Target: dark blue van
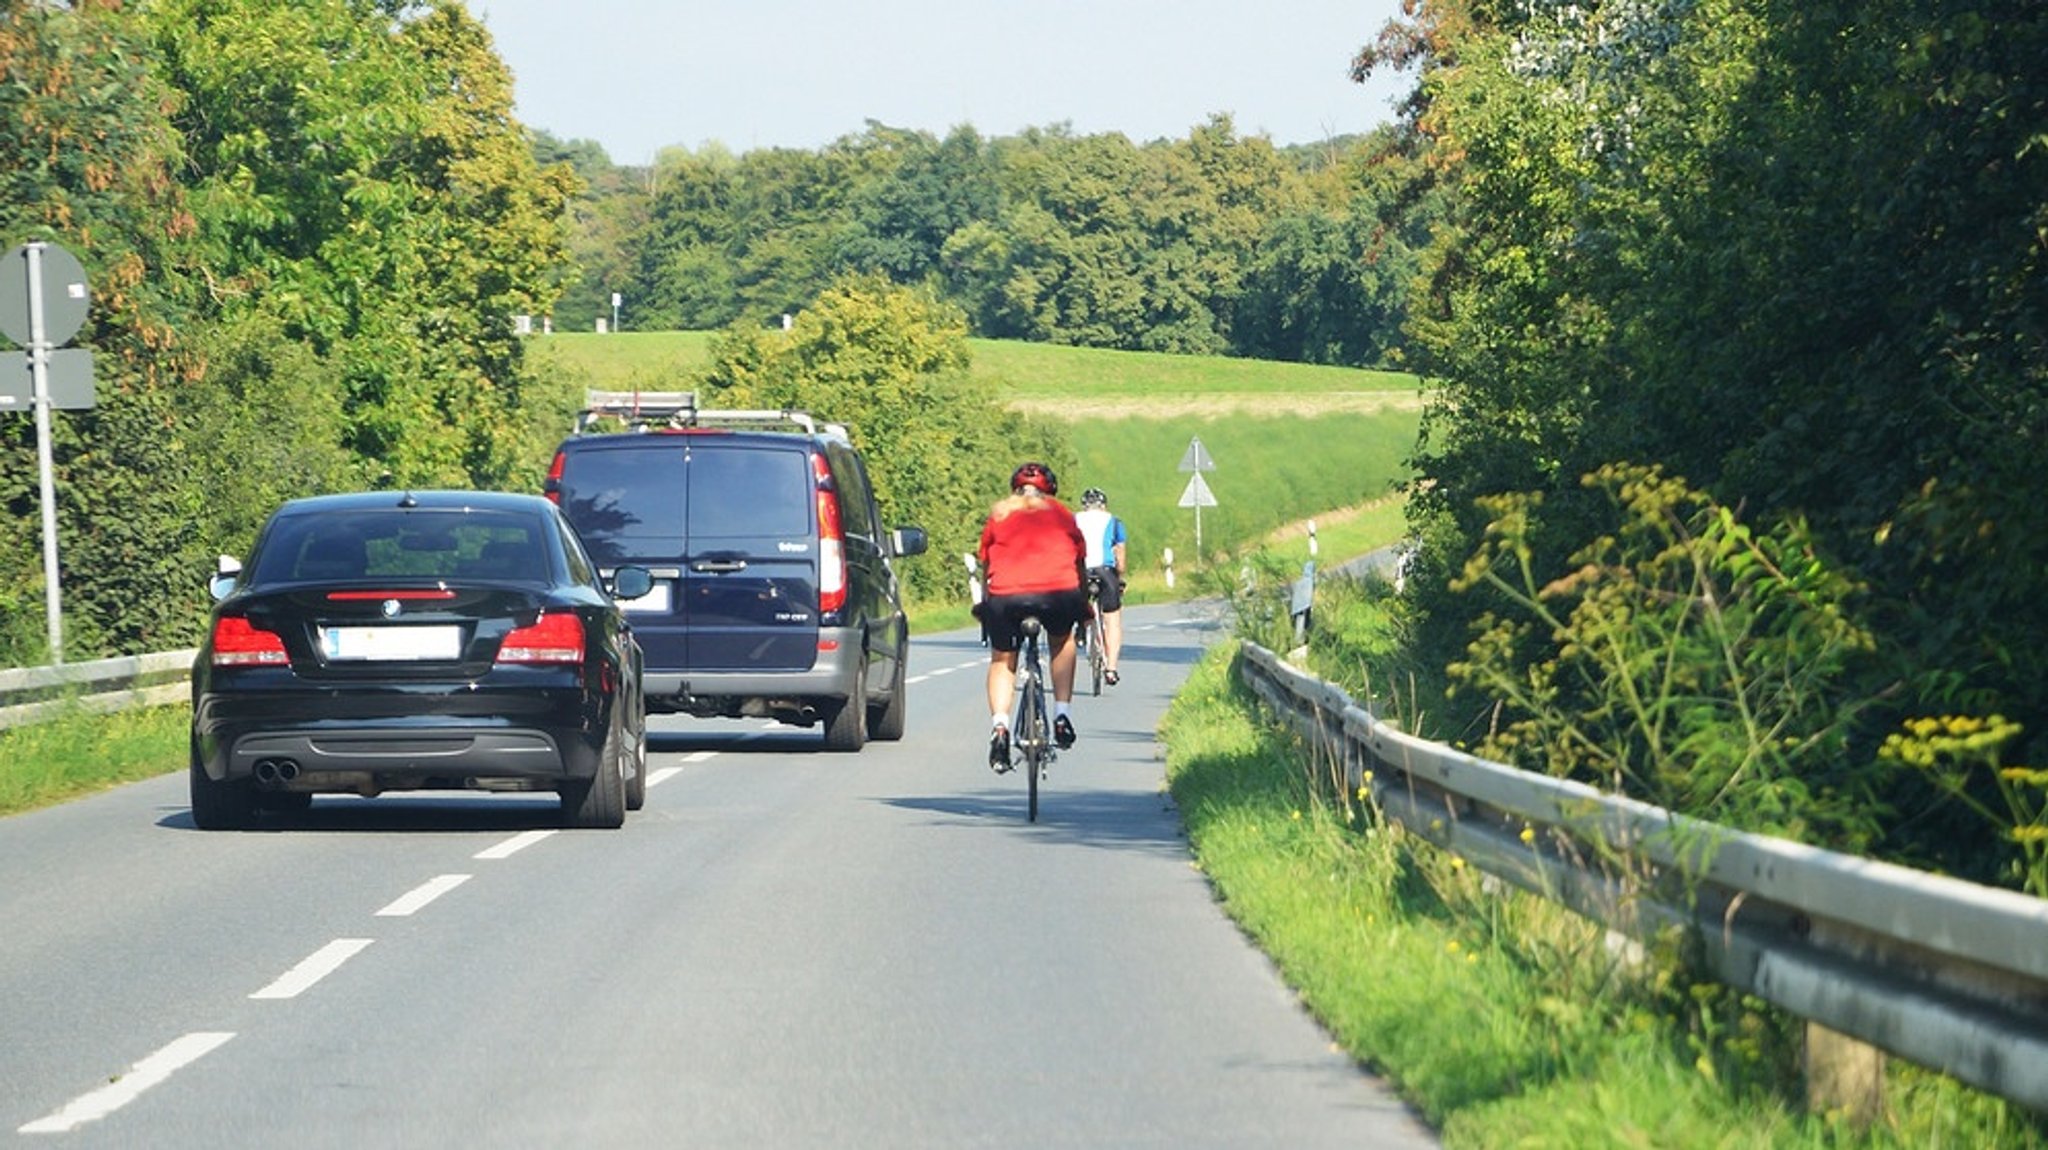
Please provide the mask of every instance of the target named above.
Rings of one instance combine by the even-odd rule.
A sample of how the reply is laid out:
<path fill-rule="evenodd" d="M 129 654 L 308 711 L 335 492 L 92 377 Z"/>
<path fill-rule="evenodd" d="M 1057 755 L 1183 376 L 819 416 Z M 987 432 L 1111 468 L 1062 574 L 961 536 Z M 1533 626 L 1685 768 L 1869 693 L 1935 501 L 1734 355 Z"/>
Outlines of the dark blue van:
<path fill-rule="evenodd" d="M 868 739 L 901 739 L 905 729 L 908 628 L 892 559 L 926 551 L 926 535 L 916 526 L 883 530 L 864 464 L 845 431 L 798 411 L 700 411 L 692 393 L 592 393 L 575 433 L 559 446 L 544 487 L 604 571 L 639 565 L 653 574 L 653 590 L 624 604 L 645 657 L 644 692 L 648 711 L 711 717 L 764 717 L 801 726 L 823 723 L 826 749 L 857 752 Z"/>

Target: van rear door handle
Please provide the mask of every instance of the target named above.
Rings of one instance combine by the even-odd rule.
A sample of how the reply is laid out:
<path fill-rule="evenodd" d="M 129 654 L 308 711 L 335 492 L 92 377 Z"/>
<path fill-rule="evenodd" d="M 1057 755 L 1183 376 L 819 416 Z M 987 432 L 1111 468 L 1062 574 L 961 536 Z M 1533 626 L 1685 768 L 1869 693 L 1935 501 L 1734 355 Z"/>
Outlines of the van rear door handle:
<path fill-rule="evenodd" d="M 691 570 L 701 573 L 727 573 L 741 571 L 748 567 L 744 559 L 698 559 L 691 562 Z"/>

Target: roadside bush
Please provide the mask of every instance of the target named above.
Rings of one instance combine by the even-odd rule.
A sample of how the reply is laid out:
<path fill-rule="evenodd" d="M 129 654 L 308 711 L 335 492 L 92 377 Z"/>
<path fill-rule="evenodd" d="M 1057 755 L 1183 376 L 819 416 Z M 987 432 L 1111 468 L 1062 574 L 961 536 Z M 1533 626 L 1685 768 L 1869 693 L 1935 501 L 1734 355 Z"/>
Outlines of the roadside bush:
<path fill-rule="evenodd" d="M 1584 782 L 1716 823 L 1857 853 L 1878 835 L 1879 768 L 1851 763 L 1850 734 L 1866 701 L 1848 695 L 1852 666 L 1872 653 L 1874 640 L 1852 615 L 1857 585 L 1831 568 L 1799 522 L 1753 531 L 1730 510 L 1656 468 L 1613 464 L 1585 477 L 1585 486 L 1605 495 L 1614 517 L 1607 530 L 1576 550 L 1562 575 L 1535 569 L 1530 541 L 1543 511 L 1541 494 L 1503 495 L 1482 501 L 1493 520 L 1453 589 L 1485 585 L 1515 609 L 1482 614 L 1466 658 L 1448 667 L 1455 689 L 1480 692 L 1497 718 L 1476 746 L 1482 756 Z"/>

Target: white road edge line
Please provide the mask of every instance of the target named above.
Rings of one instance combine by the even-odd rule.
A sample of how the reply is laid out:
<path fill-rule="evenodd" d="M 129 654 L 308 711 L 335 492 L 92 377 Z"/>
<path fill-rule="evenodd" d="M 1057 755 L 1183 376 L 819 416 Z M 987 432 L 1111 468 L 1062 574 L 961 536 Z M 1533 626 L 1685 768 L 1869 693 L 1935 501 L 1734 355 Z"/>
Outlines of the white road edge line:
<path fill-rule="evenodd" d="M 102 1118 L 137 1098 L 146 1090 L 164 1081 L 176 1071 L 209 1053 L 235 1036 L 233 1032 L 193 1032 L 181 1037 L 135 1064 L 130 1071 L 104 1086 L 74 1100 L 55 1113 L 22 1126 L 17 1131 L 22 1134 L 66 1133 L 85 1123 Z"/>
<path fill-rule="evenodd" d="M 372 944 L 372 939 L 338 939 L 329 943 L 267 986 L 250 995 L 250 999 L 287 999 L 295 997 L 338 968 L 349 959 Z"/>
<path fill-rule="evenodd" d="M 687 755 L 683 761 L 687 764 L 701 763 L 715 757 L 717 751 L 701 750 Z"/>
<path fill-rule="evenodd" d="M 552 829 L 525 831 L 505 841 L 476 853 L 473 858 L 480 860 L 492 860 L 503 859 L 559 832 Z"/>
<path fill-rule="evenodd" d="M 649 773 L 647 783 L 649 787 L 657 786 L 669 779 L 681 773 L 681 768 L 672 766 L 657 769 Z"/>
<path fill-rule="evenodd" d="M 376 912 L 376 916 L 387 917 L 410 916 L 444 894 L 461 885 L 473 876 L 466 874 L 444 874 L 429 880 Z"/>

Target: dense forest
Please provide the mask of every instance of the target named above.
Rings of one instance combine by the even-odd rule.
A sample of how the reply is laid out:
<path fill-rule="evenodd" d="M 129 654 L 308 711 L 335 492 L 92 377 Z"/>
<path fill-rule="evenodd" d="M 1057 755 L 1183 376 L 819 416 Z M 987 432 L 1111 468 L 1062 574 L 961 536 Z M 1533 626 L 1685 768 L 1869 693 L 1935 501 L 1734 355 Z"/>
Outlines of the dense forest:
<path fill-rule="evenodd" d="M 538 155 L 576 169 L 586 190 L 573 204 L 571 242 L 581 274 L 566 286 L 553 318 L 567 330 L 587 330 L 612 318 L 612 295 L 621 297 L 617 322 L 626 330 L 714 330 L 739 322 L 768 325 L 802 307 L 839 276 L 867 275 L 927 291 L 966 312 L 975 336 L 1111 348 L 1367 366 L 1397 364 L 1406 302 L 1437 212 L 1434 199 L 1414 200 L 1422 171 L 1394 132 L 1282 149 L 1263 137 L 1239 137 L 1228 116 L 1216 116 L 1183 138 L 1136 144 L 1117 133 L 1077 136 L 1059 126 L 991 140 L 963 126 L 944 137 L 874 124 L 821 150 L 763 149 L 735 155 L 717 145 L 665 151 L 651 168 L 617 168 L 596 144 L 538 135 Z"/>
<path fill-rule="evenodd" d="M 1074 134 L 1057 125 L 1003 139 L 870 126 L 819 151 L 675 149 L 643 169 L 520 125 L 488 33 L 458 0 L 79 0 L 71 4 L 0 2 L 0 242 L 58 241 L 88 267 L 99 406 L 55 421 L 68 635 L 72 657 L 173 648 L 195 637 L 194 576 L 283 496 L 357 485 L 520 485 L 571 402 L 525 366 L 516 315 L 587 331 L 620 295 L 623 327 L 722 329 L 710 387 L 960 409 L 926 433 L 965 447 L 1002 418 L 993 398 L 959 388 L 965 336 L 1406 368 L 1424 377 L 1429 397 L 1411 502 L 1420 558 L 1409 599 L 1415 654 L 1457 691 L 1452 734 L 1536 765 L 1660 798 L 1748 796 L 1732 817 L 1850 847 L 1908 834 L 1956 869 L 1981 869 L 1983 813 L 2046 875 L 2048 773 L 2036 770 L 2048 708 L 2048 501 L 2036 473 L 2048 412 L 2048 7 L 1981 0 L 1626 0 L 1416 0 L 1369 45 L 1330 44 L 1358 73 L 1401 68 L 1416 81 L 1400 120 L 1370 137 L 1283 148 L 1217 117 L 1170 141 Z M 19 418 L 0 422 L 0 662 L 34 663 L 43 651 L 34 433 Z M 968 482 L 932 454 L 884 444 L 886 478 L 911 502 Z"/>

